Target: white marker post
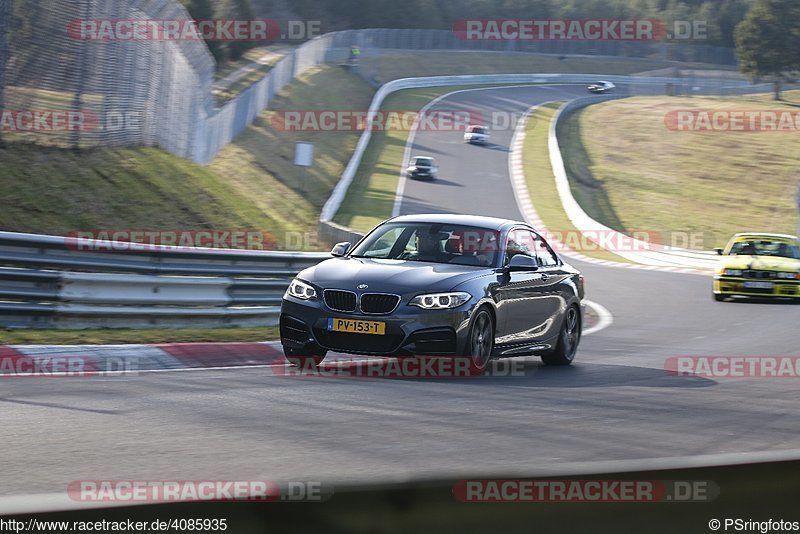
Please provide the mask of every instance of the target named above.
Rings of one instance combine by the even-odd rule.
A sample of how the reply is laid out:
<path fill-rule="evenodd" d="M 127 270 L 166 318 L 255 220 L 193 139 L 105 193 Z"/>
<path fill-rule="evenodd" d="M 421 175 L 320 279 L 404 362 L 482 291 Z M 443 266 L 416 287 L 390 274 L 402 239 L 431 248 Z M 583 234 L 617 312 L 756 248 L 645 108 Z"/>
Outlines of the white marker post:
<path fill-rule="evenodd" d="M 798 212 L 798 216 L 796 232 L 796 236 L 800 239 L 800 181 L 799 179 L 798 184 L 796 199 Z"/>
<path fill-rule="evenodd" d="M 305 184 L 307 171 L 306 168 L 313 166 L 314 149 L 314 145 L 310 143 L 298 142 L 296 145 L 294 164 L 302 168 L 301 181 L 301 191 L 305 193 Z"/>

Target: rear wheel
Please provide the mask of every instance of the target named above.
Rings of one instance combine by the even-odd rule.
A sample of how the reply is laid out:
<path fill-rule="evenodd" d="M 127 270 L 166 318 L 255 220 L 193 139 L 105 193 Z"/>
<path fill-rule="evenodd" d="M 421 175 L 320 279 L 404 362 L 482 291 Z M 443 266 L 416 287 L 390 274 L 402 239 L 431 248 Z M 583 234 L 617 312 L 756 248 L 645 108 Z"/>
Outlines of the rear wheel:
<path fill-rule="evenodd" d="M 484 307 L 477 312 L 475 317 L 468 337 L 468 341 L 465 350 L 465 355 L 468 359 L 469 370 L 471 374 L 480 374 L 485 370 L 491 358 L 494 347 L 494 322 L 491 314 Z"/>
<path fill-rule="evenodd" d="M 317 367 L 324 359 L 328 351 L 322 350 L 314 354 L 312 354 L 284 346 L 284 352 L 286 360 L 295 366 L 305 369 Z"/>
<path fill-rule="evenodd" d="M 550 353 L 542 355 L 542 361 L 547 365 L 568 365 L 572 363 L 576 354 L 581 335 L 581 322 L 579 310 L 576 306 L 572 306 L 567 310 L 559 336 L 556 348 Z"/>

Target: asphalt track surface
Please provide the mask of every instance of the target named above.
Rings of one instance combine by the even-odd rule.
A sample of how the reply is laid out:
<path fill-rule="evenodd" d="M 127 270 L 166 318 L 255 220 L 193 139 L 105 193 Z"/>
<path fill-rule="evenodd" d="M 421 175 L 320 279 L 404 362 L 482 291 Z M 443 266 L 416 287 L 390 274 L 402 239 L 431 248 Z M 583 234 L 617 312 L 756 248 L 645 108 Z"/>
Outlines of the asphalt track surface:
<path fill-rule="evenodd" d="M 481 474 L 530 475 L 555 474 L 579 467 L 589 471 L 609 461 L 655 467 L 662 458 L 695 457 L 694 463 L 704 463 L 704 455 L 800 450 L 798 378 L 712 379 L 669 375 L 664 362 L 672 356 L 800 356 L 796 333 L 800 320 L 800 306 L 788 304 L 713 302 L 708 276 L 620 269 L 573 262 L 587 276 L 587 297 L 605 306 L 615 316 L 612 326 L 583 339 L 575 364 L 567 368 L 543 368 L 537 358 L 523 358 L 524 376 L 489 376 L 471 379 L 292 378 L 278 375 L 273 368 L 154 373 L 119 377 L 5 379 L 0 386 L 4 459 L 0 477 L 0 496 L 65 492 L 68 482 L 78 480 L 253 480 L 351 482 L 386 482 L 443 476 L 464 477 Z M 462 143 L 458 132 L 418 132 L 412 152 L 435 155 L 441 166 L 441 178 L 433 183 L 407 182 L 401 212 L 450 211 L 520 218 L 508 177 L 508 149 L 512 131 L 493 131 L 492 146 L 483 148 Z M 584 95 L 580 88 L 556 86 L 460 92 L 436 104 L 447 110 L 459 105 L 470 109 L 520 111 L 538 103 Z"/>

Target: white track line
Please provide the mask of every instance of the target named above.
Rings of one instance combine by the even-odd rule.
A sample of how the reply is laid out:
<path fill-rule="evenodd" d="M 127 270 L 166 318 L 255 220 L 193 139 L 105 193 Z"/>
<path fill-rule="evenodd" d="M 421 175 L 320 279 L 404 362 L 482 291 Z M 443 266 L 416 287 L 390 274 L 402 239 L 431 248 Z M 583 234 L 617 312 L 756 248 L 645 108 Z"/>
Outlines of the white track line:
<path fill-rule="evenodd" d="M 524 172 L 523 159 L 523 148 L 526 135 L 525 129 L 530 115 L 540 107 L 551 102 L 545 102 L 530 108 L 517 123 L 511 143 L 511 151 L 509 159 L 509 174 L 519 210 L 526 221 L 542 233 L 549 234 L 541 218 L 533 205 Z M 707 276 L 714 273 L 711 271 L 679 267 L 645 265 L 634 263 L 628 263 L 598 259 L 581 254 L 571 249 L 564 244 L 551 239 L 551 243 L 556 250 L 564 256 L 588 263 L 610 267 L 653 271 L 700 275 Z"/>
<path fill-rule="evenodd" d="M 564 83 L 559 84 L 527 84 L 491 87 L 483 87 L 463 89 L 452 91 L 437 97 L 421 108 L 410 130 L 405 145 L 403 158 L 401 162 L 400 174 L 391 216 L 395 217 L 400 215 L 406 182 L 407 181 L 405 170 L 410 159 L 410 154 L 414 143 L 420 120 L 428 110 L 442 100 L 456 94 L 468 92 L 509 89 L 516 89 L 524 87 L 550 88 L 562 85 L 570 86 L 575 84 Z"/>
<path fill-rule="evenodd" d="M 600 331 L 610 326 L 613 322 L 613 315 L 604 307 L 598 303 L 588 300 L 584 300 L 585 305 L 593 309 L 598 316 L 598 323 L 590 328 L 583 330 L 582 335 L 590 335 Z"/>

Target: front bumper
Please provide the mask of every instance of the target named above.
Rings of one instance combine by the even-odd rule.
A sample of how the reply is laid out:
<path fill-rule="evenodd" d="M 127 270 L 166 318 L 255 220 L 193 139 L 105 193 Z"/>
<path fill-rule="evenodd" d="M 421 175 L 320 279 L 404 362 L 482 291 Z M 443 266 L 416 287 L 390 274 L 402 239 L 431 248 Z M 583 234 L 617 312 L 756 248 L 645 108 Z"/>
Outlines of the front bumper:
<path fill-rule="evenodd" d="M 487 140 L 487 137 L 469 136 L 470 137 L 465 136 L 464 140 L 469 143 L 476 144 L 486 144 Z"/>
<path fill-rule="evenodd" d="M 284 346 L 303 352 L 320 348 L 337 352 L 385 356 L 462 355 L 466 346 L 473 303 L 468 303 L 454 310 L 422 310 L 403 302 L 392 314 L 380 315 L 333 312 L 320 301 L 299 302 L 289 298 L 283 298 L 280 322 L 281 341 Z M 386 335 L 377 335 L 336 332 L 328 332 L 328 318 L 339 318 L 386 322 Z"/>
<path fill-rule="evenodd" d="M 737 295 L 767 298 L 784 297 L 800 297 L 800 280 L 780 279 L 758 280 L 760 282 L 767 282 L 773 285 L 769 288 L 749 288 L 745 287 L 745 282 L 757 281 L 738 277 L 722 276 L 718 275 L 714 277 L 713 286 L 713 293 L 723 295 Z"/>

